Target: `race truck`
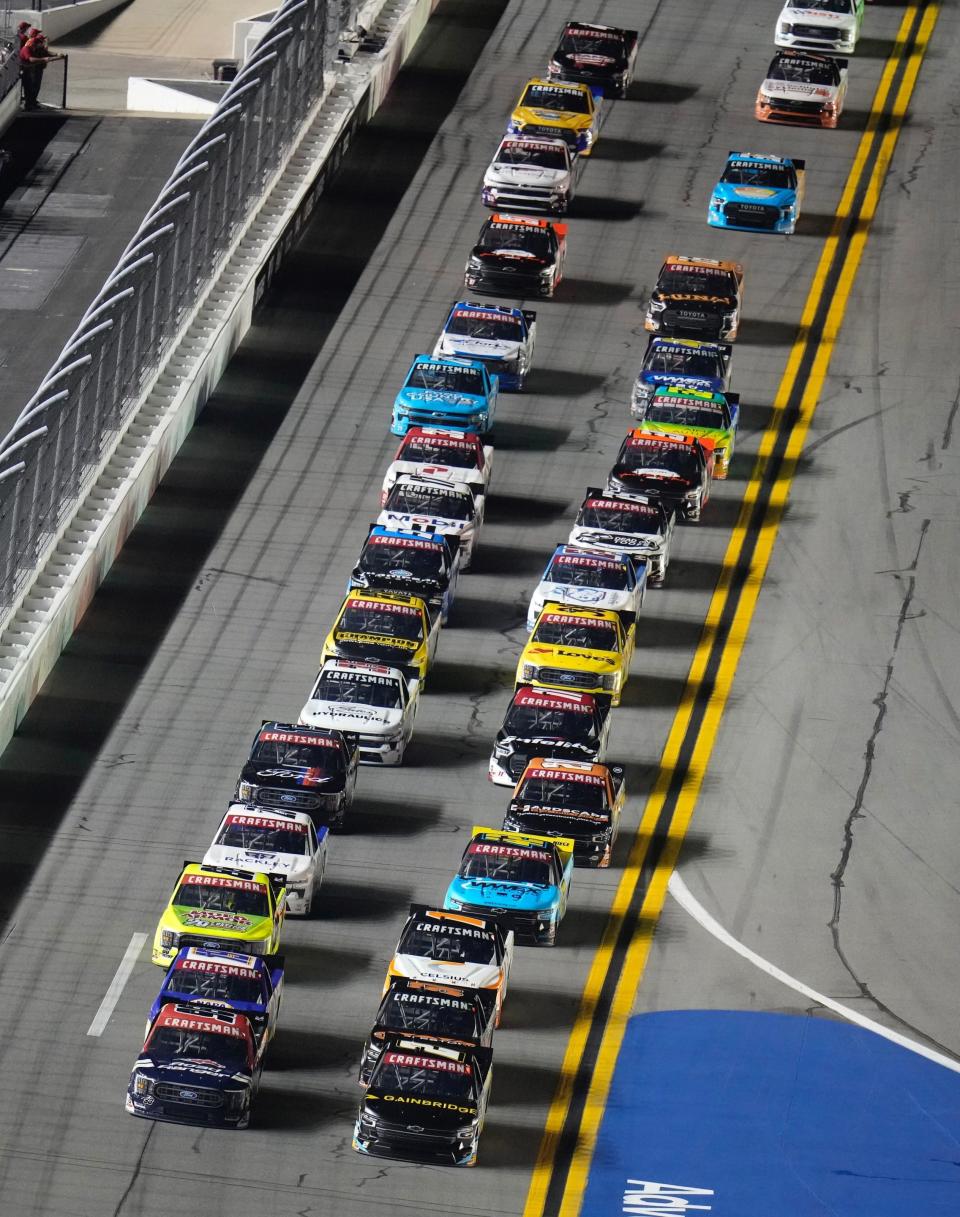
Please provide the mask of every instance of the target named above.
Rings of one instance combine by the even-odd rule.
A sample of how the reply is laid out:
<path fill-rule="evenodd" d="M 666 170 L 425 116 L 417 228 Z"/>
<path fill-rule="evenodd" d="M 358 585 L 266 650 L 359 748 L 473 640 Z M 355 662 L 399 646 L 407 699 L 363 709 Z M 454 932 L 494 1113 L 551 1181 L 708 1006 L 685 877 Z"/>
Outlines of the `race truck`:
<path fill-rule="evenodd" d="M 541 611 L 517 664 L 516 683 L 551 688 L 569 689 L 609 697 L 614 705 L 619 705 L 628 675 L 635 645 L 636 619 L 631 613 L 573 607 L 547 602 Z"/>
<path fill-rule="evenodd" d="M 466 264 L 464 281 L 467 288 L 514 297 L 553 297 L 562 279 L 566 253 L 567 226 L 549 220 L 496 213 L 482 225 L 477 243 L 471 251 Z"/>
<path fill-rule="evenodd" d="M 836 128 L 845 102 L 848 79 L 848 60 L 802 51 L 782 50 L 776 54 L 758 91 L 754 112 L 757 119 L 764 122 Z"/>
<path fill-rule="evenodd" d="M 287 897 L 286 912 L 291 915 L 309 916 L 322 883 L 327 861 L 329 829 L 325 826 L 317 828 L 308 813 L 277 808 L 263 809 L 236 803 L 229 806 L 203 859 L 203 865 L 215 867 L 235 867 L 246 870 L 261 870 L 285 875 Z"/>
<path fill-rule="evenodd" d="M 260 956 L 272 955 L 277 951 L 285 914 L 286 894 L 283 875 L 185 862 L 169 902 L 159 920 L 153 941 L 152 962 L 166 969 L 183 947 L 202 947 L 214 950 L 236 950 Z"/>
<path fill-rule="evenodd" d="M 571 761 L 554 757 L 533 757 L 517 784 L 504 821 L 504 828 L 523 833 L 562 834 L 573 841 L 575 866 L 609 868 L 626 798 L 624 770 L 621 766 Z"/>
<path fill-rule="evenodd" d="M 436 358 L 457 357 L 483 361 L 491 373 L 497 376 L 502 391 L 522 391 L 533 360 L 536 332 L 536 312 L 505 305 L 460 301 L 452 306 L 433 352 Z"/>
<path fill-rule="evenodd" d="M 499 1026 L 508 985 L 514 949 L 514 933 L 500 925 L 497 919 L 486 915 L 469 915 L 413 904 L 389 966 L 383 989 L 384 995 L 397 978 L 411 978 L 433 983 L 450 984 L 487 993 L 494 1006 L 494 1025 Z"/>
<path fill-rule="evenodd" d="M 253 1100 L 259 1087 L 262 1064 L 263 1041 L 258 1048 L 249 1020 L 242 1013 L 211 1008 L 201 1011 L 189 1004 L 167 1003 L 157 1013 L 130 1076 L 125 1103 L 126 1111 L 133 1115 L 161 1121 L 241 1129 L 249 1125 Z"/>
<path fill-rule="evenodd" d="M 365 1042 L 361 1058 L 359 1077 L 360 1085 L 367 1085 L 373 1069 L 382 1054 L 384 1044 L 388 1037 L 398 1035 L 412 1036 L 427 1042 L 448 1042 L 463 1047 L 478 1046 L 491 1047 L 494 1030 L 492 994 L 486 991 L 401 978 L 394 980 L 381 1000 L 373 1028 Z"/>
<path fill-rule="evenodd" d="M 494 744 L 489 763 L 488 775 L 495 784 L 513 787 L 532 758 L 548 751 L 553 755 L 570 760 L 603 761 L 606 751 L 610 727 L 610 699 L 585 693 L 520 685 L 515 691 Z"/>
<path fill-rule="evenodd" d="M 864 13 L 864 0 L 798 0 L 794 3 L 788 0 L 778 18 L 774 40 L 776 46 L 842 55 L 850 55 L 855 51 Z"/>
<path fill-rule="evenodd" d="M 573 868 L 573 841 L 565 838 L 540 836 L 475 826 L 462 858 L 458 873 L 449 886 L 444 901 L 444 908 L 461 913 L 496 917 L 499 923 L 509 927 L 517 941 L 535 945 L 555 946 L 557 933 L 567 908 Z"/>
<path fill-rule="evenodd" d="M 661 269 L 656 286 L 647 307 L 644 324 L 646 329 L 664 336 L 690 337 L 720 342 L 733 342 L 737 336 L 740 320 L 743 290 L 743 269 L 739 263 L 668 254 Z"/>
<path fill-rule="evenodd" d="M 670 339 L 653 336 L 649 339 L 643 363 L 634 385 L 631 404 L 631 414 L 638 417 L 657 389 L 673 385 L 724 393 L 731 385 L 730 365 L 732 356 L 732 346 L 724 343 L 711 343 L 689 339 Z"/>
<path fill-rule="evenodd" d="M 185 947 L 178 951 L 165 977 L 160 991 L 149 1012 L 145 1036 L 149 1038 L 150 1028 L 163 1006 L 174 1003 L 201 1010 L 205 1007 L 230 1010 L 243 1015 L 249 1020 L 257 1045 L 266 1048 L 276 1031 L 283 994 L 284 978 L 284 957 L 280 955 L 257 956 L 235 952 L 196 947 Z"/>
<path fill-rule="evenodd" d="M 236 785 L 234 800 L 250 807 L 279 808 L 306 812 L 317 825 L 341 827 L 354 797 L 359 758 L 356 740 L 337 730 L 322 730 L 266 720 L 255 735 L 248 758 L 243 766 Z"/>
<path fill-rule="evenodd" d="M 372 1074 L 355 1123 L 352 1145 L 359 1153 L 389 1158 L 457 1166 L 475 1166 L 479 1142 L 489 1098 L 492 1073 L 492 1051 L 486 1047 L 443 1044 L 408 1036 L 389 1036 Z"/>
<path fill-rule="evenodd" d="M 373 524 L 370 529 L 357 563 L 351 573 L 348 590 L 373 590 L 415 595 L 426 601 L 432 616 L 440 615 L 442 624 L 446 625 L 456 592 L 461 563 L 461 552 L 458 533 L 417 529 L 409 532 Z M 416 482 L 427 481 L 432 487 L 439 484 L 452 488 L 462 484 L 412 475 Z M 466 490 L 473 502 L 472 490 L 467 485 Z"/>
<path fill-rule="evenodd" d="M 481 197 L 483 204 L 489 207 L 539 211 L 555 215 L 565 214 L 573 198 L 581 164 L 564 139 L 513 135 L 505 135 L 484 176 Z"/>
<path fill-rule="evenodd" d="M 526 85 L 510 117 L 507 134 L 522 134 L 533 137 L 561 138 L 567 142 L 571 155 L 589 156 L 599 134 L 603 96 L 602 88 L 584 83 L 531 79 Z"/>
<path fill-rule="evenodd" d="M 643 411 L 641 418 L 643 430 L 651 433 L 685 435 L 713 442 L 715 459 L 714 477 L 720 480 L 727 478 L 734 451 L 740 415 L 740 398 L 738 393 L 715 393 L 676 386 L 659 389 Z"/>
<path fill-rule="evenodd" d="M 419 533 L 447 538 L 459 549 L 459 570 L 468 571 L 472 561 L 475 543 L 483 522 L 485 497 L 476 498 L 470 485 L 464 482 L 428 478 L 420 475 L 402 475 L 397 478 L 377 519 L 377 525 L 392 532 Z"/>
<path fill-rule="evenodd" d="M 625 556 L 561 543 L 554 551 L 531 598 L 527 615 L 527 627 L 530 631 L 547 601 L 568 606 L 604 609 L 636 616 L 642 605 L 646 589 L 647 567 L 643 562 L 637 563 Z"/>
<path fill-rule="evenodd" d="M 713 440 L 684 435 L 662 434 L 637 428 L 628 432 L 607 479 L 603 492 L 612 495 L 637 493 L 649 499 L 662 502 L 680 518 L 693 522 L 699 521 L 709 499 L 715 463 Z"/>
<path fill-rule="evenodd" d="M 648 571 L 647 582 L 655 587 L 663 584 L 670 561 L 672 538 L 676 520 L 676 513 L 662 501 L 632 494 L 607 495 L 598 488 L 588 488 L 568 538 L 569 544 L 627 556 L 647 563 Z"/>
<path fill-rule="evenodd" d="M 488 493 L 492 469 L 494 450 L 491 446 L 485 446 L 477 434 L 446 429 L 412 427 L 403 439 L 384 477 L 380 498 L 381 507 L 385 504 L 390 490 L 398 477 L 403 475 L 455 482 L 465 482 L 471 487 L 477 499 Z"/>
<path fill-rule="evenodd" d="M 794 234 L 802 206 L 805 186 L 805 161 L 795 158 L 783 158 L 770 155 L 731 151 L 722 174 L 712 193 L 708 209 L 707 221 L 710 226 L 748 231 L 762 231 L 787 235 Z"/>
<path fill-rule="evenodd" d="M 347 594 L 321 652 L 321 667 L 327 659 L 340 658 L 360 660 L 402 670 L 411 678 L 418 679 L 422 688 L 430 665 L 435 655 L 441 624 L 440 615 L 431 616 L 428 605 L 421 598 L 392 593 L 351 591 Z"/>
<path fill-rule="evenodd" d="M 605 98 L 625 98 L 633 78 L 638 46 L 638 31 L 571 20 L 564 28 L 548 66 L 549 79 L 583 83 L 593 88 L 601 88 Z"/>
<path fill-rule="evenodd" d="M 419 701 L 420 683 L 418 678 L 410 678 L 397 668 L 360 661 L 332 658 L 323 664 L 309 698 L 300 713 L 300 724 L 317 728 L 341 731 L 358 739 L 360 762 L 390 766 L 401 764 L 412 735 Z"/>
<path fill-rule="evenodd" d="M 498 401 L 498 379 L 481 360 L 436 357 L 420 353 L 415 358 L 406 376 L 403 387 L 395 398 L 390 431 L 403 437 L 412 426 L 452 428 L 484 434 L 492 429 Z"/>

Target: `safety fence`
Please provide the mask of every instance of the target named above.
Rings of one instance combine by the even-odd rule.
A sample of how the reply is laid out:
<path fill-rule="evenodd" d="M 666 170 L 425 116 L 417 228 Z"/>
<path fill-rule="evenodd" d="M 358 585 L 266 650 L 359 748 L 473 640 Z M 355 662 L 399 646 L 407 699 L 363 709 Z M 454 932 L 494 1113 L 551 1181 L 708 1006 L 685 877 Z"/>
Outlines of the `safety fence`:
<path fill-rule="evenodd" d="M 325 68 L 332 62 L 342 24 L 355 14 L 356 5 L 340 0 L 316 0 L 284 0 L 259 45 L 231 83 L 217 109 L 192 140 L 122 256 L 54 364 L 0 446 L 0 619 L 7 615 L 93 477 L 107 452 L 245 225 L 323 89 Z"/>
<path fill-rule="evenodd" d="M 13 89 L 19 86 L 19 61 L 17 49 L 14 41 L 0 38 L 0 101 Z"/>

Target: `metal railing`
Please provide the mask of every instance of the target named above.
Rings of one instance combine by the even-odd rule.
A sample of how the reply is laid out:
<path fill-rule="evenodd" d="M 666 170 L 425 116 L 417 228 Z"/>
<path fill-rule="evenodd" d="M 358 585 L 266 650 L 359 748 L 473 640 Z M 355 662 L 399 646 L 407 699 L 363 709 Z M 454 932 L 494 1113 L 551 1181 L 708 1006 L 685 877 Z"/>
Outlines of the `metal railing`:
<path fill-rule="evenodd" d="M 322 94 L 325 67 L 332 61 L 343 16 L 340 1 L 312 0 L 285 0 L 259 45 L 228 88 L 218 108 L 192 140 L 141 225 L 54 364 L 0 446 L 0 616 L 6 616 L 95 475 L 111 445 L 251 215 L 307 115 Z"/>
<path fill-rule="evenodd" d="M 4 98 L 12 89 L 19 86 L 20 67 L 18 52 L 14 41 L 0 39 L 0 99 Z"/>

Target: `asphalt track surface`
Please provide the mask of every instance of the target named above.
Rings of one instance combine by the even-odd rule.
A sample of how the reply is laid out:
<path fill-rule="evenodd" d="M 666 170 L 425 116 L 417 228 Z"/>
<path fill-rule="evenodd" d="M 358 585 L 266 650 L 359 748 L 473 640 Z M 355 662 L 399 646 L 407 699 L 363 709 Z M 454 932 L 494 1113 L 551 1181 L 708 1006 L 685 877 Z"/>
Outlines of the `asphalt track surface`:
<path fill-rule="evenodd" d="M 556 950 L 521 950 L 496 1048 L 495 1094 L 474 1173 L 362 1160 L 350 1150 L 356 1057 L 407 902 L 440 900 L 472 823 L 499 823 L 506 798 L 485 781 L 486 755 L 509 695 L 527 597 L 553 543 L 565 536 L 583 487 L 601 481 L 628 424 L 627 393 L 646 341 L 640 309 L 666 250 L 740 258 L 747 268 L 746 310 L 734 371 L 745 406 L 741 451 L 700 526 L 681 530 L 666 589 L 648 597 L 626 702 L 617 712 L 612 755 L 627 762 L 632 830 L 652 786 L 760 439 L 902 7 L 872 6 L 839 132 L 760 128 L 751 117 L 752 97 L 770 53 L 772 15 L 766 2 L 705 7 L 692 1 L 669 5 L 587 4 L 581 18 L 647 25 L 633 99 L 613 105 L 572 217 L 567 281 L 554 302 L 544 302 L 531 392 L 504 398 L 488 519 L 421 707 L 410 766 L 362 774 L 352 832 L 334 840 L 320 917 L 285 929 L 289 990 L 251 1131 L 235 1135 L 138 1122 L 123 1113 L 122 1093 L 160 972 L 141 958 L 102 1037 L 84 1034 L 135 931 L 151 933 L 182 859 L 202 853 L 259 719 L 297 715 L 395 442 L 387 434 L 389 405 L 409 355 L 431 345 L 482 217 L 476 186 L 518 87 L 541 67 L 566 10 L 537 3 L 499 4 L 443 4 L 383 114 L 362 138 L 240 355 L 14 745 L 4 754 L 4 893 L 26 889 L 5 922 L 0 1013 L 0 1189 L 4 1209 L 43 1217 L 223 1213 L 521 1213 L 568 1035 L 629 845 L 624 839 L 609 873 L 575 875 L 573 901 Z M 958 22 L 951 8 L 941 15 L 872 233 L 680 866 L 692 890 L 734 934 L 807 983 L 956 1051 L 957 769 L 955 350 L 958 268 L 948 211 L 958 116 L 951 109 Z M 635 1008 L 797 1009 L 793 995 L 733 957 L 668 904 Z M 789 240 L 707 230 L 705 202 L 728 147 L 805 155 L 809 171 L 805 219 Z"/>

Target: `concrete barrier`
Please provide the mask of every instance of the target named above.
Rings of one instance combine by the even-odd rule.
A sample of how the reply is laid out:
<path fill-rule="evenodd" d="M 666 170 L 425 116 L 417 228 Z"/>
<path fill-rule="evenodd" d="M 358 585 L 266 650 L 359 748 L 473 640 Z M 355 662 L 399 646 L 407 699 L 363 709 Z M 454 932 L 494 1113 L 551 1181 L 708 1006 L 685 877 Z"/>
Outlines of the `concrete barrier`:
<path fill-rule="evenodd" d="M 131 0 L 76 0 L 76 2 L 55 7 L 45 7 L 42 11 L 30 9 L 14 10 L 12 16 L 13 27 L 26 20 L 31 26 L 42 29 L 50 43 L 116 9 L 125 6 Z"/>
<path fill-rule="evenodd" d="M 359 58 L 340 69 L 335 84 L 305 124 L 287 162 L 267 188 L 264 201 L 189 320 L 163 366 L 145 386 L 140 403 L 105 460 L 92 487 L 62 531 L 52 555 L 40 571 L 0 637 L 0 748 L 5 747 L 35 698 L 248 329 L 257 303 L 288 248 L 292 245 L 358 127 L 376 111 L 440 0 L 388 0 L 379 22 L 389 30 L 387 45 L 377 55 Z"/>

